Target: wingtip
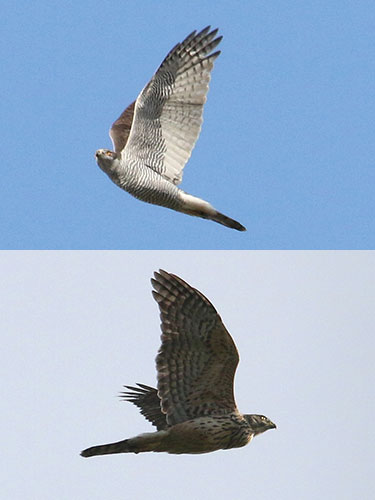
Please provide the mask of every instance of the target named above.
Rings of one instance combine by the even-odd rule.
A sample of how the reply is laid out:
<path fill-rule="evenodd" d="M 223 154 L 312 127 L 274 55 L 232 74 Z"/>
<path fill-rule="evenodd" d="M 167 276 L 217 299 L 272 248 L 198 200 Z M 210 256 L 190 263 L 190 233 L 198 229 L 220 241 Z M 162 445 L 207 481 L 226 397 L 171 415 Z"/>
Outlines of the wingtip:
<path fill-rule="evenodd" d="M 200 31 L 198 32 L 198 36 L 203 35 L 204 35 L 210 31 L 211 27 L 211 25 L 208 25 Z"/>
<path fill-rule="evenodd" d="M 153 276 L 150 281 L 154 289 L 157 291 L 160 285 L 163 281 L 163 280 L 167 280 L 171 278 L 169 277 L 173 277 L 175 276 L 162 269 L 157 270 L 159 271 L 154 271 Z"/>

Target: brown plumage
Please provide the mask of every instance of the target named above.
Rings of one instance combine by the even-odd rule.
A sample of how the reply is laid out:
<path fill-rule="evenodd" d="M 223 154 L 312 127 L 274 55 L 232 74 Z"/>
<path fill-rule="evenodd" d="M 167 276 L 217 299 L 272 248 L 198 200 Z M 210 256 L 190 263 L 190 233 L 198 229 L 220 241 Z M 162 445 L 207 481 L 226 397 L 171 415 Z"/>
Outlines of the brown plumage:
<path fill-rule="evenodd" d="M 154 288 L 153 295 L 159 306 L 161 319 L 162 341 L 156 360 L 158 379 L 158 389 L 141 384 L 137 387 L 125 386 L 128 390 L 122 393 L 122 397 L 138 406 L 145 418 L 158 428 L 157 432 L 142 434 L 138 436 L 115 443 L 88 448 L 80 454 L 85 457 L 104 454 L 152 451 L 174 453 L 205 453 L 217 450 L 244 446 L 256 435 L 276 426 L 268 418 L 261 415 L 244 415 L 239 413 L 234 399 L 233 386 L 234 377 L 239 358 L 235 344 L 214 307 L 202 293 L 193 288 L 180 278 L 161 270 L 151 281 Z"/>
<path fill-rule="evenodd" d="M 123 112 L 117 120 L 113 124 L 110 130 L 110 136 L 113 142 L 115 151 L 118 155 L 123 150 L 128 140 L 132 125 L 134 115 L 135 105 L 136 101 L 133 101 Z"/>

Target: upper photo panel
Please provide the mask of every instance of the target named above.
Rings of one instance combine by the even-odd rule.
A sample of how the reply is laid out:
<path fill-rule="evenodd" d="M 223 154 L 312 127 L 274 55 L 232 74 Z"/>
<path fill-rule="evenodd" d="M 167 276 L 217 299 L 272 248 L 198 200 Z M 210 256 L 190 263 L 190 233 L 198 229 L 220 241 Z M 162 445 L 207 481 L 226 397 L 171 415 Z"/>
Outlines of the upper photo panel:
<path fill-rule="evenodd" d="M 278 2 L 266 6 L 263 1 L 224 3 L 167 1 L 151 2 L 85 1 L 58 5 L 40 1 L 9 3 L 3 22 L 4 42 L 0 49 L 5 71 L 1 80 L 3 161 L 0 209 L 0 249 L 375 249 L 374 196 L 375 173 L 374 102 L 375 57 L 373 39 L 374 4 L 370 2 Z"/>

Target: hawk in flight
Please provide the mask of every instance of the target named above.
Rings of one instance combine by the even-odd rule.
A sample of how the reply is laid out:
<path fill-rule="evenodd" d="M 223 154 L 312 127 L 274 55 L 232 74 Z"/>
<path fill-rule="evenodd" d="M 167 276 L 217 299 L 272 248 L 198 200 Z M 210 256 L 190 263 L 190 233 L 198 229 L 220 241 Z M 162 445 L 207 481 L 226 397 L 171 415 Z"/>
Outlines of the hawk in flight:
<path fill-rule="evenodd" d="M 156 432 L 146 433 L 114 443 L 90 447 L 80 453 L 84 457 L 117 453 L 162 452 L 177 454 L 187 453 L 191 454 L 206 453 L 221 449 L 242 447 L 249 443 L 254 436 L 277 426 L 263 415 L 242 414 L 238 411 L 234 397 L 233 386 L 235 371 L 239 361 L 239 357 L 235 344 L 214 307 L 204 295 L 176 276 L 160 270 L 151 281 L 154 288 L 153 295 L 159 306 L 161 315 L 162 342 L 156 360 L 158 382 L 157 389 L 141 384 L 137 387 L 125 386 L 128 390 L 123 393 L 123 398 L 139 407 L 142 414 L 157 428 Z"/>
<path fill-rule="evenodd" d="M 97 163 L 115 184 L 140 200 L 169 208 L 190 215 L 212 220 L 239 231 L 247 230 L 240 223 L 220 213 L 209 203 L 185 192 L 177 187 L 181 182 L 183 169 L 190 156 L 201 129 L 203 109 L 214 62 L 221 51 L 212 52 L 220 42 L 222 37 L 216 37 L 217 29 L 211 31 L 209 26 L 197 34 L 195 30 L 181 43 L 177 44 L 168 54 L 155 74 L 136 99 L 113 124 L 110 133 L 114 150 L 100 149 L 96 152 Z"/>

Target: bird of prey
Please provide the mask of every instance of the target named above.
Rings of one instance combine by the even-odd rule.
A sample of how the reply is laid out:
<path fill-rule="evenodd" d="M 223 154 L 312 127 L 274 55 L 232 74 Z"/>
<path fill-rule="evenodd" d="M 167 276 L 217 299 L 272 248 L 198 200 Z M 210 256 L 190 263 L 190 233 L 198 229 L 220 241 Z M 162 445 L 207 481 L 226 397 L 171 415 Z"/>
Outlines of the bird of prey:
<path fill-rule="evenodd" d="M 209 203 L 185 192 L 177 187 L 181 182 L 183 169 L 190 156 L 201 129 L 203 109 L 209 84 L 211 71 L 220 51 L 212 52 L 223 37 L 216 37 L 217 29 L 211 31 L 209 26 L 198 33 L 194 31 L 170 51 L 155 74 L 136 99 L 113 124 L 110 133 L 114 150 L 100 149 L 96 151 L 96 158 L 99 166 L 115 184 L 140 200 L 172 209 L 187 214 L 211 220 L 240 231 L 247 230 L 240 223 L 220 213 Z"/>
<path fill-rule="evenodd" d="M 161 315 L 162 342 L 156 360 L 158 379 L 157 389 L 141 384 L 136 387 L 124 386 L 129 390 L 123 393 L 123 399 L 131 402 L 140 408 L 142 414 L 157 428 L 156 432 L 146 433 L 114 443 L 90 447 L 81 452 L 82 457 L 119 453 L 164 452 L 175 454 L 195 454 L 212 452 L 216 450 L 243 447 L 255 436 L 277 426 L 263 415 L 240 414 L 235 402 L 233 388 L 234 377 L 239 358 L 235 344 L 214 307 L 204 295 L 177 276 L 160 270 L 151 281 L 154 288 L 153 295 L 159 306 Z"/>

